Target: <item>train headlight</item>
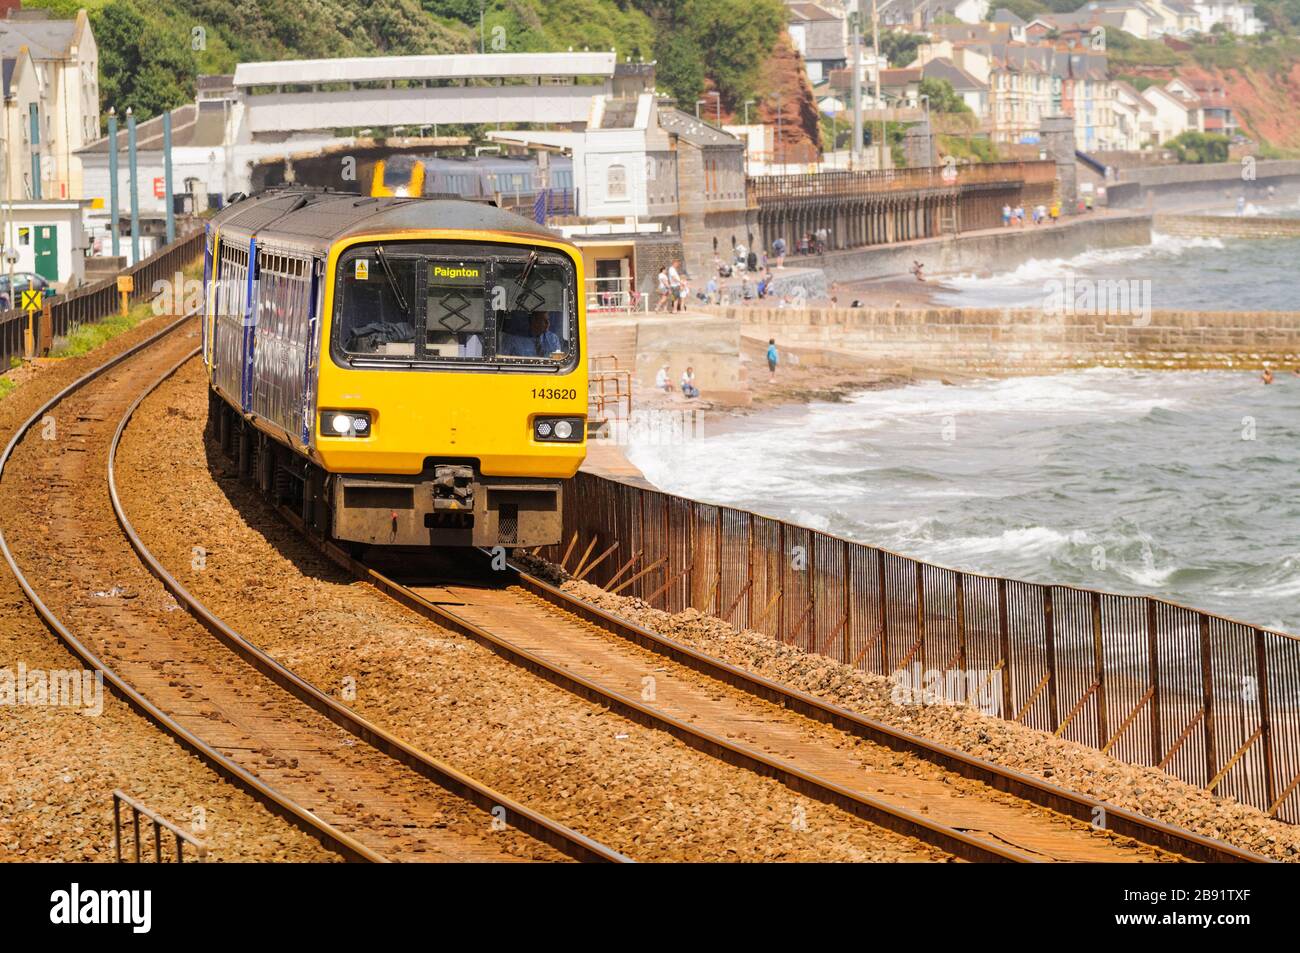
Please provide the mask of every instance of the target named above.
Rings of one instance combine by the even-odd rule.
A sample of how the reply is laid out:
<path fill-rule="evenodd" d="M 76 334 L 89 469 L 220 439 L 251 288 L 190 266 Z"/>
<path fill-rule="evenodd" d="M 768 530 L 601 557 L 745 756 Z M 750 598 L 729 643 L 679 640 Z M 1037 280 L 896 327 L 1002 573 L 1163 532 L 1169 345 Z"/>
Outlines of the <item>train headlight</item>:
<path fill-rule="evenodd" d="M 536 440 L 544 442 L 568 442 L 572 443 L 581 442 L 585 429 L 585 420 L 580 417 L 568 417 L 564 418 L 537 418 L 534 422 L 534 435 Z"/>
<path fill-rule="evenodd" d="M 321 412 L 321 430 L 323 435 L 338 437 L 363 437 L 368 435 L 371 424 L 369 412 L 362 412 L 343 410 L 326 410 Z"/>

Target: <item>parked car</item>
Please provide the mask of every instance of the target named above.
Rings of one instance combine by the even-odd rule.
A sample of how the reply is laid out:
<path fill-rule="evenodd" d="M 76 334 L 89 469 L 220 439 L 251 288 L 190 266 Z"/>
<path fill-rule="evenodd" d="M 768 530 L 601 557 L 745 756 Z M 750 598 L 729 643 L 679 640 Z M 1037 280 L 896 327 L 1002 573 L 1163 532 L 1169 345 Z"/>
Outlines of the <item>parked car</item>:
<path fill-rule="evenodd" d="M 14 272 L 12 277 L 13 281 L 13 292 L 10 291 L 10 277 L 8 273 L 0 273 L 0 310 L 7 310 L 21 305 L 21 293 L 30 288 L 39 288 L 45 297 L 54 296 L 56 292 L 52 284 L 42 276 L 29 272 Z"/>

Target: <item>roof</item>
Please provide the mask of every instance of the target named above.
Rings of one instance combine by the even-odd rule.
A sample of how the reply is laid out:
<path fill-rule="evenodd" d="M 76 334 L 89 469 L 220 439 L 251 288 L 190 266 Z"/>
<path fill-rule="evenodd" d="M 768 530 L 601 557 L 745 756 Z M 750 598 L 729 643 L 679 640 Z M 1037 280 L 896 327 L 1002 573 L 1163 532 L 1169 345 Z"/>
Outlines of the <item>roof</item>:
<path fill-rule="evenodd" d="M 947 80 L 956 92 L 967 90 L 988 90 L 988 84 L 979 80 L 946 58 L 940 58 L 931 61 L 923 67 L 923 77 L 928 78 Z"/>
<path fill-rule="evenodd" d="M 1000 24 L 1004 23 L 1016 26 L 1025 26 L 1027 22 L 1011 11 L 1006 9 L 997 9 L 991 19 L 991 22 Z"/>
<path fill-rule="evenodd" d="M 583 52 L 559 53 L 511 53 L 362 57 L 246 63 L 237 64 L 233 84 L 239 88 L 266 86 L 432 79 L 479 78 L 506 76 L 614 76 L 617 56 L 612 52 Z"/>
<path fill-rule="evenodd" d="M 814 3 L 801 2 L 788 4 L 788 10 L 792 19 L 809 21 L 818 20 L 844 20 L 843 16 L 828 10 Z"/>
<path fill-rule="evenodd" d="M 219 101 L 183 105 L 172 110 L 172 147 L 215 147 L 223 145 L 225 120 L 224 104 Z M 136 129 L 137 151 L 161 151 L 163 144 L 162 116 L 160 115 L 138 123 Z M 78 154 L 100 154 L 109 152 L 108 136 L 104 136 L 78 150 Z M 118 149 L 126 146 L 126 116 L 119 116 Z"/>
<path fill-rule="evenodd" d="M 677 108 L 662 106 L 659 109 L 659 126 L 666 132 L 676 135 L 697 146 L 724 145 L 741 145 L 741 140 Z"/>
<path fill-rule="evenodd" d="M 75 40 L 77 24 L 75 19 L 47 19 L 45 11 L 11 11 L 8 19 L 0 20 L 0 53 L 7 56 L 17 51 L 18 46 L 27 45 L 34 60 L 62 59 L 67 58 L 69 49 Z M 21 13 L 16 18 L 13 13 Z"/>
<path fill-rule="evenodd" d="M 906 68 L 883 69 L 879 71 L 881 85 L 894 87 L 914 83 L 919 83 L 923 77 L 921 67 L 909 67 Z"/>
<path fill-rule="evenodd" d="M 346 237 L 374 232 L 419 229 L 453 229 L 499 231 L 556 239 L 559 234 L 530 220 L 485 203 L 459 200 L 418 198 L 380 198 L 294 187 L 260 193 L 229 206 L 212 219 L 212 226 L 225 231 L 287 241 L 329 244 Z"/>

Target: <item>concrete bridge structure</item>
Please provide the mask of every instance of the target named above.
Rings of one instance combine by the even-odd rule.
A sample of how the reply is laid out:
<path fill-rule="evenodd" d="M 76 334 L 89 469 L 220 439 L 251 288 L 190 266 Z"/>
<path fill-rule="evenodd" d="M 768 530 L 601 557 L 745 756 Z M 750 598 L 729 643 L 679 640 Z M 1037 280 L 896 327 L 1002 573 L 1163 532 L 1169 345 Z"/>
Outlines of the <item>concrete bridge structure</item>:
<path fill-rule="evenodd" d="M 238 64 L 233 83 L 247 109 L 247 127 L 252 134 L 373 127 L 416 127 L 440 124 L 490 124 L 516 122 L 587 123 L 594 95 L 614 93 L 617 58 L 615 52 L 566 52 L 562 53 L 513 53 L 372 57 L 244 63 Z M 622 73 L 646 70 L 641 64 L 627 64 Z"/>

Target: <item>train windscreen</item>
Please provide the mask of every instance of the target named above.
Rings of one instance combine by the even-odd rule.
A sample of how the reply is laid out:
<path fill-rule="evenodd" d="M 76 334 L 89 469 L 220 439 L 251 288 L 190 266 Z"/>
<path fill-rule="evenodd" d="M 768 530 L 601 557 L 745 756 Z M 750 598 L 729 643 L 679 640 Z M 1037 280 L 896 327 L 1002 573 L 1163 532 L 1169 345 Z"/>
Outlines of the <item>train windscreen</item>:
<path fill-rule="evenodd" d="M 545 370 L 572 367 L 577 359 L 575 272 L 571 260 L 553 250 L 510 245 L 393 244 L 355 247 L 339 259 L 332 344 L 336 358 L 347 364 L 376 362 L 491 366 L 496 369 Z"/>

